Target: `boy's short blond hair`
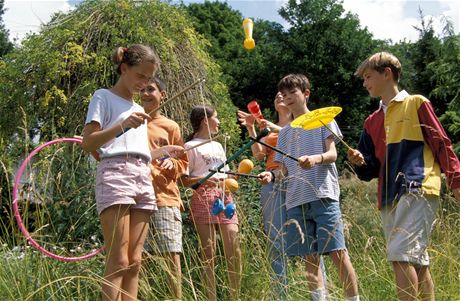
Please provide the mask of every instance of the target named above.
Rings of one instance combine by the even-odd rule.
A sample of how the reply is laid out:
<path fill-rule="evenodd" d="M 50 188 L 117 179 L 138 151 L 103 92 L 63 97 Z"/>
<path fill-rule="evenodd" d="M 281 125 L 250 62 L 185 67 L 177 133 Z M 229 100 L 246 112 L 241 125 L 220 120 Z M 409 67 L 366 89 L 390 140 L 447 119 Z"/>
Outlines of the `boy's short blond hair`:
<path fill-rule="evenodd" d="M 304 92 L 308 89 L 310 89 L 310 83 L 308 79 L 305 75 L 301 74 L 289 74 L 281 79 L 278 84 L 277 87 L 280 92 L 287 90 L 294 89 L 292 88 L 297 88 L 303 92 Z"/>
<path fill-rule="evenodd" d="M 392 54 L 388 52 L 379 52 L 374 54 L 361 63 L 361 65 L 356 69 L 355 75 L 362 78 L 366 70 L 374 70 L 382 74 L 385 68 L 389 67 L 393 74 L 393 79 L 395 82 L 399 82 L 401 73 L 401 64 L 397 57 Z"/>

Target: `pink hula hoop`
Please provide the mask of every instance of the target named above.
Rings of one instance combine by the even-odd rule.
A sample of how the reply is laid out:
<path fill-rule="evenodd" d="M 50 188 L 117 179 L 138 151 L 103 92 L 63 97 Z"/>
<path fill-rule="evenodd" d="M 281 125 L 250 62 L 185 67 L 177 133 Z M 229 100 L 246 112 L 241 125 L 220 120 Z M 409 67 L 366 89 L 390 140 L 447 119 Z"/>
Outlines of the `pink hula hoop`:
<path fill-rule="evenodd" d="M 15 179 L 12 193 L 13 197 L 13 208 L 16 221 L 21 231 L 25 237 L 28 243 L 41 252 L 47 256 L 60 261 L 78 261 L 88 259 L 100 253 L 103 249 L 103 247 L 90 253 L 79 257 L 67 257 L 58 255 L 51 252 L 47 250 L 41 246 L 33 239 L 28 231 L 24 225 L 22 218 L 19 211 L 18 204 L 18 193 L 20 182 L 21 177 L 28 163 L 32 158 L 36 154 L 41 150 L 46 147 L 54 144 L 66 142 L 72 142 L 81 144 L 82 140 L 79 138 L 60 138 L 45 143 L 39 146 L 30 153 L 24 161 L 20 167 L 15 177 Z"/>

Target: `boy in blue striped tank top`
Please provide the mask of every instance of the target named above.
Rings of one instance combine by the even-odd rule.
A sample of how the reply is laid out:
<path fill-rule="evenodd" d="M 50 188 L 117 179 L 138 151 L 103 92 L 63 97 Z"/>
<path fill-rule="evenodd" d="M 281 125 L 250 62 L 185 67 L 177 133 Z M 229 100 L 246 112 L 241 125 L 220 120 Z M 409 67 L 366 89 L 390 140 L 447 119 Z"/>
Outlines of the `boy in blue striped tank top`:
<path fill-rule="evenodd" d="M 346 249 L 339 200 L 340 190 L 338 180 L 338 173 L 334 162 L 337 158 L 334 137 L 325 127 L 309 130 L 305 130 L 287 125 L 280 131 L 277 146 L 281 150 L 299 159 L 299 163 L 278 153 L 275 156 L 275 161 L 280 163 L 280 168 L 272 172 L 264 172 L 260 174 L 262 183 L 274 181 L 286 181 L 287 235 L 287 255 L 292 256 L 303 256 L 306 260 L 307 280 L 313 300 L 326 300 L 325 291 L 320 268 L 320 255 L 329 255 L 339 272 L 340 280 L 344 289 L 346 300 L 359 300 L 357 278 Z M 301 74 L 291 74 L 284 77 L 278 84 L 278 90 L 282 93 L 285 103 L 295 118 L 308 112 L 307 101 L 310 95 L 310 84 L 308 78 Z M 328 125 L 337 135 L 341 136 L 340 129 L 334 120 Z"/>

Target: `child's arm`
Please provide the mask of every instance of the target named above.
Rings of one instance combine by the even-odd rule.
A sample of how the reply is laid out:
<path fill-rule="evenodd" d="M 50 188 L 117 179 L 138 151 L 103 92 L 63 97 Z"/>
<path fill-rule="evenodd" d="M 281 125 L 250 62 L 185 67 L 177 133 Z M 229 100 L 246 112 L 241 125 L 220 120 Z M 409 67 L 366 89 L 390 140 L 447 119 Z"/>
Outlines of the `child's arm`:
<path fill-rule="evenodd" d="M 260 123 L 261 128 L 266 128 L 270 129 L 270 131 L 275 133 L 279 133 L 279 131 L 283 128 L 265 119 L 262 119 Z"/>
<path fill-rule="evenodd" d="M 380 168 L 380 164 L 379 160 L 375 157 L 375 147 L 371 137 L 368 133 L 366 129 L 364 129 L 360 137 L 357 150 L 349 150 L 347 154 L 348 154 L 348 160 L 355 165 L 354 169 L 359 179 L 366 181 L 369 181 L 379 176 Z"/>
<path fill-rule="evenodd" d="M 136 128 L 143 124 L 146 119 L 151 120 L 150 116 L 142 112 L 133 112 L 130 116 L 121 122 L 112 126 L 112 127 L 106 129 L 102 129 L 99 122 L 93 121 L 85 125 L 83 133 L 82 147 L 85 151 L 90 152 L 95 151 L 112 139 L 116 138 L 116 136 L 126 128 Z"/>
<path fill-rule="evenodd" d="M 429 101 L 423 102 L 418 110 L 418 114 L 425 141 L 432 151 L 443 172 L 444 172 L 447 178 L 447 186 L 453 190 L 455 198 L 460 202 L 460 162 L 453 149 L 451 141 L 445 132 Z"/>
<path fill-rule="evenodd" d="M 304 169 L 309 169 L 315 166 L 315 165 L 328 164 L 335 162 L 337 158 L 337 153 L 333 136 L 329 136 L 325 141 L 325 146 L 326 152 L 309 156 L 307 155 L 299 157 L 299 165 Z"/>
<path fill-rule="evenodd" d="M 250 136 L 250 137 L 255 138 L 257 135 L 255 127 L 255 118 L 253 115 L 239 110 L 238 113 L 238 119 L 242 125 L 244 125 L 247 129 Z M 264 146 L 258 143 L 255 143 L 251 145 L 251 150 L 254 157 L 258 160 L 262 160 L 264 159 L 266 155 L 266 151 Z"/>
<path fill-rule="evenodd" d="M 188 167 L 188 158 L 185 152 L 182 151 L 178 152 L 172 153 L 172 155 L 164 159 L 159 162 L 159 167 L 164 171 L 169 171 L 164 175 L 170 178 L 176 180 L 180 177 L 185 174 Z M 171 146 L 176 146 L 183 147 L 183 142 L 180 131 L 179 127 L 171 130 L 171 135 L 170 140 Z"/>
<path fill-rule="evenodd" d="M 172 156 L 181 154 L 184 150 L 185 149 L 181 146 L 177 145 L 165 145 L 167 146 L 163 146 L 157 149 L 152 150 L 151 153 L 152 160 L 155 160 L 168 155 L 168 156 Z"/>
<path fill-rule="evenodd" d="M 265 171 L 258 174 L 259 179 L 258 180 L 261 184 L 265 184 L 276 181 L 280 181 L 286 177 L 287 175 L 287 169 L 284 163 L 283 165 L 282 163 L 281 167 L 275 170 L 269 171 Z"/>

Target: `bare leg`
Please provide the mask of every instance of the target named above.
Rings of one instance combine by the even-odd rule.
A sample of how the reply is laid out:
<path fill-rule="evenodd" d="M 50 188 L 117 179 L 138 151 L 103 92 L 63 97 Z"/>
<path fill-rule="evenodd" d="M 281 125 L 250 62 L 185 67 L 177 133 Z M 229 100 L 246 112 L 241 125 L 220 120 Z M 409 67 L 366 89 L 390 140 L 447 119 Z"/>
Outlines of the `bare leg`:
<path fill-rule="evenodd" d="M 419 294 L 422 301 L 434 301 L 435 299 L 434 289 L 434 285 L 429 268 L 429 266 L 418 266 L 420 267 L 415 267 L 418 277 Z"/>
<path fill-rule="evenodd" d="M 417 273 L 413 265 L 406 262 L 392 262 L 395 274 L 397 289 L 398 296 L 400 300 L 405 301 L 412 301 L 417 299 L 418 287 L 418 278 Z"/>
<path fill-rule="evenodd" d="M 207 288 L 208 298 L 211 301 L 217 301 L 216 288 L 216 283 L 214 269 L 214 261 L 216 245 L 216 239 L 215 226 L 211 224 L 195 224 L 200 240 L 204 262 L 205 266 L 204 265 L 205 275 L 205 280 Z"/>
<path fill-rule="evenodd" d="M 316 255 L 309 255 L 305 257 L 306 263 L 306 273 L 307 281 L 310 291 L 313 291 L 319 288 L 324 288 L 323 276 L 322 272 L 320 268 L 320 257 Z"/>
<path fill-rule="evenodd" d="M 358 291 L 357 278 L 353 267 L 348 254 L 347 250 L 341 250 L 337 251 L 334 251 L 329 254 L 334 264 L 337 268 L 339 273 L 339 277 L 345 292 L 345 297 L 353 297 L 358 295 Z"/>
<path fill-rule="evenodd" d="M 129 266 L 122 281 L 122 288 L 128 293 L 122 295 L 122 300 L 131 301 L 137 300 L 137 296 L 139 283 L 139 273 L 141 268 L 142 254 L 144 244 L 148 231 L 148 229 L 151 212 L 147 210 L 136 209 L 132 209 L 130 215 L 129 248 L 128 254 L 129 258 Z"/>
<path fill-rule="evenodd" d="M 120 300 L 120 291 L 124 275 L 129 265 L 128 253 L 129 231 L 130 218 L 129 211 L 129 206 L 125 205 L 116 205 L 108 208 L 103 211 L 100 216 L 101 224 L 104 238 L 106 257 L 106 263 L 104 277 L 105 281 L 102 285 L 102 300 Z"/>
<path fill-rule="evenodd" d="M 238 236 L 238 224 L 220 224 L 221 233 L 223 240 L 225 256 L 227 260 L 228 266 L 228 272 L 231 300 L 238 300 L 239 296 L 241 273 L 242 273 L 241 260 L 241 253 Z"/>
<path fill-rule="evenodd" d="M 176 300 L 180 300 L 182 299 L 181 278 L 182 280 L 181 266 L 180 257 L 180 253 L 168 253 L 164 255 L 166 258 L 169 269 L 168 274 L 169 272 L 169 284 L 170 288 L 173 293 Z"/>

